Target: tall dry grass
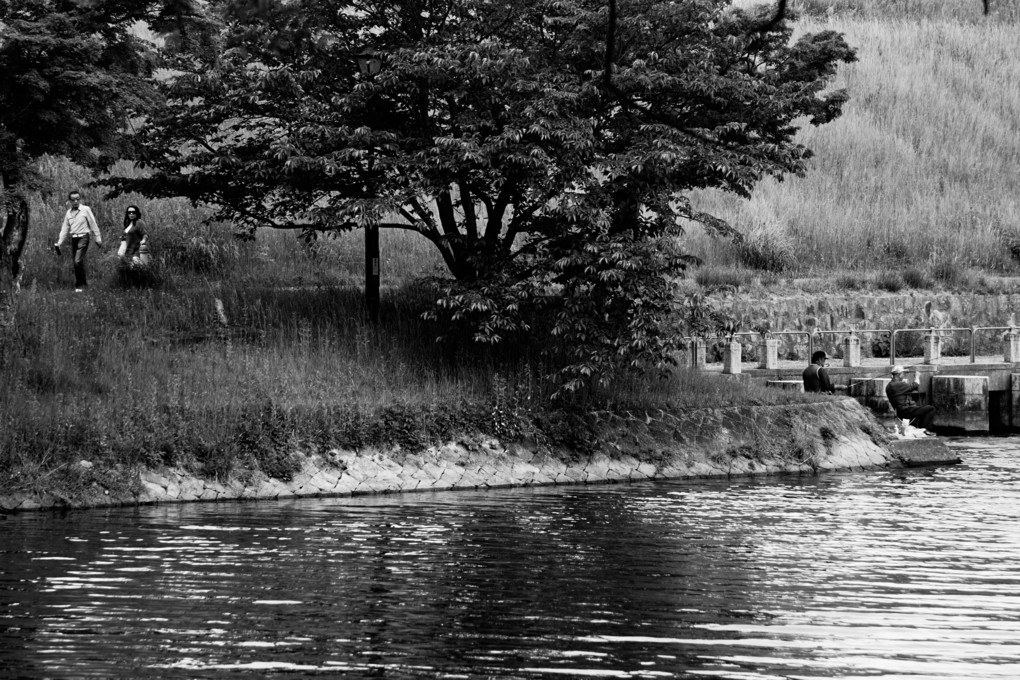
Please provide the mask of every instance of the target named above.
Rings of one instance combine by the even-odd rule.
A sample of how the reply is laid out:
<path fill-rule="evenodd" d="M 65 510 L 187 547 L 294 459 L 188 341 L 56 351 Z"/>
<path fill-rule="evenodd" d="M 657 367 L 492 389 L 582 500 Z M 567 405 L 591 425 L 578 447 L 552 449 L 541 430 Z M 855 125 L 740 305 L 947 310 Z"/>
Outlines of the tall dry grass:
<path fill-rule="evenodd" d="M 793 251 L 803 272 L 879 268 L 906 264 L 1013 271 L 1017 262 L 1009 247 L 1020 245 L 1020 209 L 1014 188 L 1020 157 L 1020 61 L 1016 49 L 1020 20 L 1020 1 L 991 0 L 992 15 L 983 17 L 979 0 L 803 0 L 794 5 L 805 11 L 798 23 L 798 32 L 840 31 L 857 50 L 859 62 L 841 67 L 833 87 L 847 89 L 851 97 L 842 117 L 829 125 L 803 129 L 798 140 L 816 151 L 805 176 L 765 181 L 748 201 L 709 190 L 694 196 L 698 207 L 718 215 L 759 238 L 771 229 L 774 242 Z M 730 265 L 741 260 L 739 249 L 691 233 L 691 247 L 715 265 Z"/>
<path fill-rule="evenodd" d="M 39 169 L 52 191 L 30 197 L 31 229 L 23 259 L 23 290 L 18 301 L 18 324 L 4 343 L 7 348 L 22 346 L 28 350 L 17 362 L 6 352 L 0 395 L 8 409 L 18 408 L 18 387 L 49 398 L 48 408 L 60 410 L 65 402 L 103 395 L 103 403 L 116 413 L 126 404 L 147 403 L 155 406 L 184 404 L 199 410 L 250 399 L 252 393 L 269 395 L 284 403 L 316 402 L 328 398 L 361 404 L 418 401 L 442 394 L 449 380 L 421 347 L 421 304 L 412 292 L 397 293 L 421 276 L 441 274 L 441 259 L 426 240 L 408 232 L 382 232 L 381 243 L 384 321 L 376 327 L 364 321 L 364 243 L 360 232 L 324 237 L 309 245 L 294 232 L 260 230 L 253 241 L 236 239 L 228 225 L 207 222 L 210 211 L 178 200 L 151 201 L 131 195 L 108 201 L 87 171 L 60 159 L 44 158 Z M 61 259 L 51 252 L 70 190 L 80 190 L 95 213 L 106 242 L 105 251 L 92 246 L 87 258 L 90 286 L 86 295 L 72 293 L 73 275 L 66 251 Z M 147 225 L 155 275 L 134 280 L 121 275 L 115 253 L 125 207 L 139 205 Z M 214 301 L 223 301 L 229 327 L 224 328 Z M 456 391 L 471 394 L 472 386 L 458 375 Z M 222 340 L 231 333 L 241 333 L 232 344 Z M 134 172 L 123 163 L 115 172 Z"/>
<path fill-rule="evenodd" d="M 475 427 L 484 427 L 495 375 L 517 392 L 517 357 L 479 357 L 463 351 L 449 355 L 427 340 L 437 334 L 420 319 L 421 303 L 410 290 L 384 296 L 382 324 L 366 323 L 360 289 L 254 287 L 250 281 L 209 281 L 206 287 L 138 289 L 92 284 L 86 294 L 30 287 L 20 295 L 17 325 L 5 331 L 0 359 L 0 489 L 32 487 L 51 474 L 72 471 L 81 459 L 104 469 L 135 465 L 185 465 L 209 474 L 226 475 L 232 468 L 261 469 L 280 464 L 275 458 L 296 447 L 311 450 L 380 440 L 378 421 L 390 423 L 397 441 L 430 432 L 435 420 L 454 419 L 459 411 L 475 412 Z"/>

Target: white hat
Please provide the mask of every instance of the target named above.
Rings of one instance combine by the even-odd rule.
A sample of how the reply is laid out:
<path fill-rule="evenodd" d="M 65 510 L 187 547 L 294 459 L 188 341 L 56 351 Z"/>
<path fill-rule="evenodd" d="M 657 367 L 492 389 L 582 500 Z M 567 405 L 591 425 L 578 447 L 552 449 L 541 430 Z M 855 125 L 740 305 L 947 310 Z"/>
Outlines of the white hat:
<path fill-rule="evenodd" d="M 904 373 L 905 371 L 904 367 L 901 365 L 896 365 L 891 368 L 891 374 Z"/>

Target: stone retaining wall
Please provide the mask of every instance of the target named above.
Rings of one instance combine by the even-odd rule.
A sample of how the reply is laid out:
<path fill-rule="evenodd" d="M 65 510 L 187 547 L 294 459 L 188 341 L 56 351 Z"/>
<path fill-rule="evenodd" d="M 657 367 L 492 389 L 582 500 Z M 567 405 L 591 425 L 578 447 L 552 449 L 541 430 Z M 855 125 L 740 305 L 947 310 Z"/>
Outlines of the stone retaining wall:
<path fill-rule="evenodd" d="M 1008 326 L 1019 321 L 1014 315 L 1020 308 L 1020 293 L 1003 294 L 914 292 L 900 294 L 848 293 L 839 295 L 802 293 L 797 295 L 760 297 L 738 294 L 718 298 L 719 307 L 742 322 L 742 330 L 751 330 L 754 325 L 768 323 L 772 331 L 842 330 L 852 328 L 957 327 Z M 931 302 L 930 315 L 925 308 L 927 302 Z"/>
<path fill-rule="evenodd" d="M 824 332 L 816 340 L 814 349 L 823 349 L 833 356 L 842 357 L 842 335 L 825 331 L 949 328 L 1006 327 L 1019 323 L 1016 313 L 1020 308 L 1020 293 L 1003 294 L 914 292 L 901 294 L 849 293 L 838 295 L 801 293 L 788 296 L 755 296 L 743 294 L 730 294 L 714 299 L 719 309 L 737 320 L 740 331 L 754 331 L 765 328 L 775 333 L 790 331 L 801 333 Z M 807 361 L 808 357 L 807 335 L 778 336 L 780 359 Z M 860 352 L 863 357 L 889 357 L 889 334 L 865 334 L 861 335 Z M 943 356 L 968 354 L 970 350 L 970 334 L 963 332 L 947 332 L 940 339 Z M 983 331 L 974 335 L 978 353 L 1002 353 L 1001 331 Z M 912 355 L 922 354 L 923 333 L 905 333 L 897 339 L 897 354 Z M 748 336 L 740 336 L 746 360 L 759 361 L 757 342 Z M 722 358 L 718 348 L 713 347 L 711 361 L 718 361 Z"/>
<path fill-rule="evenodd" d="M 502 487 L 724 477 L 782 473 L 813 474 L 822 470 L 859 470 L 898 464 L 886 448 L 888 437 L 869 411 L 850 398 L 816 404 L 703 410 L 687 413 L 657 413 L 605 418 L 596 434 L 599 449 L 585 452 L 542 446 L 533 442 L 505 444 L 491 438 L 476 436 L 419 451 L 390 450 L 332 451 L 325 455 L 305 456 L 303 469 L 287 482 L 251 473 L 247 477 L 226 481 L 207 480 L 177 469 L 140 470 L 132 489 L 94 487 L 88 499 L 74 504 L 94 507 L 172 502 L 338 496 L 413 491 L 498 488 Z M 0 510 L 15 511 L 68 506 L 67 501 L 45 493 L 0 494 Z"/>

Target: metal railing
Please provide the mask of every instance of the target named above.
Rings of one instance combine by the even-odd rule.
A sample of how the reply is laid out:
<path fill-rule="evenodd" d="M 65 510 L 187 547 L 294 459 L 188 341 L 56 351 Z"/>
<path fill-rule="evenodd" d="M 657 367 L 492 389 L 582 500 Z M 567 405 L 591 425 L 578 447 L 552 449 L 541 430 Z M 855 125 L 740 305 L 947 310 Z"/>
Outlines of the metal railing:
<path fill-rule="evenodd" d="M 976 359 L 976 350 L 974 340 L 973 328 L 956 328 L 952 327 L 940 328 L 916 328 L 896 329 L 891 332 L 890 343 L 890 365 L 896 364 L 896 341 L 899 334 L 904 333 L 940 333 L 965 332 L 969 334 L 969 343 L 971 363 L 975 363 Z"/>
<path fill-rule="evenodd" d="M 751 338 L 759 338 L 763 337 L 761 333 L 750 331 L 742 331 L 727 335 L 693 336 L 685 336 L 681 339 L 687 344 L 695 340 L 703 340 L 707 347 L 710 342 L 723 341 L 733 337 L 747 336 Z M 808 351 L 809 357 L 813 352 L 812 337 L 812 332 L 806 331 L 779 331 L 766 333 L 765 337 L 788 336 L 806 336 L 808 344 Z"/>
<path fill-rule="evenodd" d="M 809 356 L 814 352 L 814 336 L 837 335 L 847 336 L 852 333 L 858 335 L 870 334 L 887 335 L 892 335 L 893 331 L 886 329 L 856 329 L 834 330 L 819 330 L 817 329 L 811 332 L 812 337 L 809 346 Z"/>
<path fill-rule="evenodd" d="M 1016 333 L 1020 332 L 1020 329 L 1014 326 L 1007 327 L 972 327 L 971 344 L 971 349 L 972 363 L 975 363 L 975 356 L 976 340 L 978 332 L 993 331 L 1001 333 L 1011 332 Z"/>
<path fill-rule="evenodd" d="M 704 340 L 706 344 L 710 341 L 726 340 L 731 337 L 748 336 L 756 338 L 762 337 L 762 334 L 754 331 L 743 331 L 728 335 L 692 336 L 685 336 L 681 339 L 687 342 L 699 339 Z M 786 336 L 808 336 L 810 345 L 810 337 L 812 333 L 808 331 L 780 331 L 778 332 L 769 332 L 765 337 Z"/>
<path fill-rule="evenodd" d="M 968 340 L 970 359 L 970 363 L 976 363 L 977 349 L 977 334 L 980 332 L 995 331 L 1000 333 L 1012 331 L 1017 331 L 1016 327 L 1004 327 L 970 327 L 968 328 L 958 327 L 916 329 L 897 329 L 892 332 L 892 337 L 890 341 L 890 360 L 891 364 L 896 364 L 895 345 L 895 339 L 898 333 L 919 332 L 949 333 L 956 332 L 963 332 L 968 333 Z"/>

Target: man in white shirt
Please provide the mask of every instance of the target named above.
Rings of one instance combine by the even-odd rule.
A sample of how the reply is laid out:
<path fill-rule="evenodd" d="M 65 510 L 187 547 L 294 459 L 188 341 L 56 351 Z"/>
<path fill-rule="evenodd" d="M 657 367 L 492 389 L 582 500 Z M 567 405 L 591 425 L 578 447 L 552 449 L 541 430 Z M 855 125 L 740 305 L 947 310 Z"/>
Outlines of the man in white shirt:
<path fill-rule="evenodd" d="M 58 253 L 61 246 L 69 236 L 75 279 L 75 292 L 82 292 L 87 285 L 87 281 L 85 265 L 85 256 L 93 234 L 97 246 L 103 248 L 102 238 L 95 218 L 90 208 L 82 204 L 79 191 L 71 191 L 68 196 L 71 206 L 65 215 L 55 247 Z"/>

